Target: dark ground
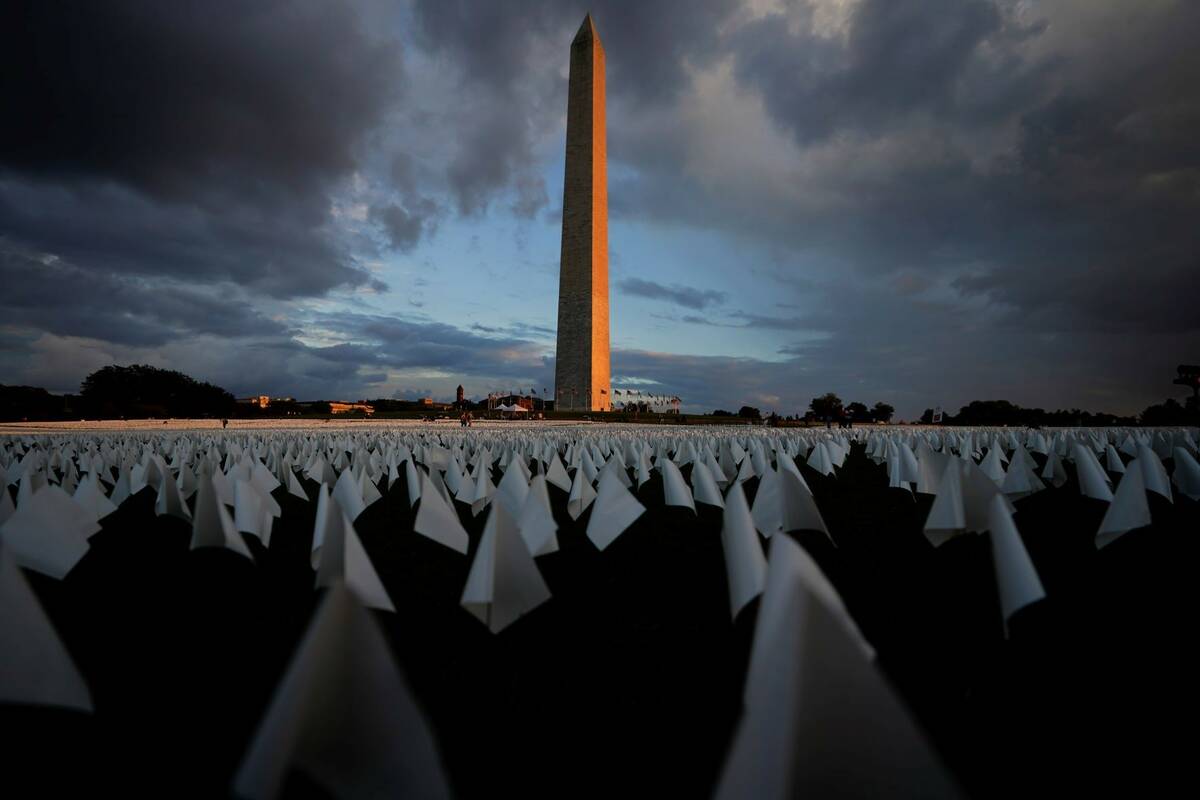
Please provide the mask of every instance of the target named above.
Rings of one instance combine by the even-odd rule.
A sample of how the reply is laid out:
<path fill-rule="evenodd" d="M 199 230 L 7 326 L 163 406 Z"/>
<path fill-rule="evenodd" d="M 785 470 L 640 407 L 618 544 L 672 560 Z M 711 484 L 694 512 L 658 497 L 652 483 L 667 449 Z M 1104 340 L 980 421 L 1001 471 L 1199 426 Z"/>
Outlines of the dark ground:
<path fill-rule="evenodd" d="M 1195 711 L 1198 504 L 1180 496 L 1173 504 L 1149 494 L 1155 523 L 1097 552 L 1091 542 L 1106 505 L 1080 496 L 1074 480 L 1018 501 L 1016 520 L 1049 596 L 1019 613 L 1005 642 L 986 537 L 960 536 L 935 551 L 919 532 L 933 498 L 887 487 L 886 473 L 856 446 L 835 479 L 802 467 L 838 548 L 814 532 L 793 533 L 822 564 L 878 653 L 880 664 L 972 797 L 1024 794 L 1161 794 L 1191 778 Z M 471 560 L 411 532 L 412 518 L 402 480 L 355 523 L 399 613 L 374 612 L 434 732 L 450 781 L 459 797 L 710 796 L 736 722 L 757 601 L 731 623 L 719 530 L 721 510 L 665 508 L 658 474 L 637 493 L 649 510 L 604 553 L 584 537 L 588 513 L 575 523 L 565 514 L 566 494 L 551 486 L 562 550 L 537 560 L 554 598 L 497 636 L 457 605 Z M 0 728 L 7 743 L 0 768 L 11 796 L 59 796 L 72 789 L 116 797 L 218 797 L 228 795 L 233 773 L 319 600 L 308 559 L 315 506 L 276 490 L 282 509 L 268 552 L 250 537 L 257 564 L 222 550 L 189 551 L 190 526 L 177 519 L 153 516 L 154 492 L 146 489 L 104 520 L 87 557 L 61 582 L 26 573 L 94 693 L 95 715 L 39 708 L 0 707 Z M 325 796 L 296 773 L 287 787 L 290 796 Z M 484 521 L 458 505 L 475 547 Z"/>

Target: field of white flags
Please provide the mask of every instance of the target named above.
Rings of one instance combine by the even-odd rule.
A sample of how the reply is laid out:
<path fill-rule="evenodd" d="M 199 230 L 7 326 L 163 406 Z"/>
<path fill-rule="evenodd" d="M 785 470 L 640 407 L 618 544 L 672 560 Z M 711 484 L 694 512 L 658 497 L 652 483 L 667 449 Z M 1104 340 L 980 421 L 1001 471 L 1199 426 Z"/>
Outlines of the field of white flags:
<path fill-rule="evenodd" d="M 1189 773 L 1191 708 L 1200 666 L 1192 644 L 1197 608 L 1200 477 L 1196 430 L 891 428 L 853 430 L 513 424 L 490 428 L 396 427 L 376 422 L 354 429 L 71 431 L 0 437 L 0 689 L 4 786 L 50 796 L 81 789 L 104 796 L 205 797 L 975 797 L 1129 791 L 1157 795 Z"/>

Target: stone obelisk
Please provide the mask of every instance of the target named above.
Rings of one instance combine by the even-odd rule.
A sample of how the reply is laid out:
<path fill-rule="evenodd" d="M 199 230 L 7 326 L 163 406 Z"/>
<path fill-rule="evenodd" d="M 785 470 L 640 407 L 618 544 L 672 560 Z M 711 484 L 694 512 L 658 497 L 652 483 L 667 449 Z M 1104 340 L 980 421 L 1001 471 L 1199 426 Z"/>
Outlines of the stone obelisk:
<path fill-rule="evenodd" d="M 568 101 L 555 386 L 556 408 L 563 410 L 611 410 L 609 316 L 606 144 L 605 121 L 605 53 L 589 13 L 571 44 Z"/>

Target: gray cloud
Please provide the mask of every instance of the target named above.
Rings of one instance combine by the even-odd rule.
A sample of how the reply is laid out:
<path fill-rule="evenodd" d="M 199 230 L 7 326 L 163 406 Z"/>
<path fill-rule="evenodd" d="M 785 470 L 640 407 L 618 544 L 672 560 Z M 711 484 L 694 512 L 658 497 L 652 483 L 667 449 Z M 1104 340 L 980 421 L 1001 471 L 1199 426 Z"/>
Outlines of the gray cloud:
<path fill-rule="evenodd" d="M 81 5 L 68 13 L 40 2 L 18 2 L 0 32 L 0 107 L 8 123 L 0 128 L 0 232 L 32 248 L 65 256 L 83 265 L 135 273 L 233 281 L 279 296 L 318 294 L 338 285 L 366 285 L 371 279 L 328 233 L 330 194 L 359 164 L 364 135 L 376 126 L 396 97 L 402 71 L 397 43 L 367 35 L 352 6 L 274 1 L 252 5 L 222 1 L 201 6 L 132 2 Z"/>
<path fill-rule="evenodd" d="M 776 288 L 777 315 L 739 313 L 732 308 L 770 308 L 647 273 L 616 284 L 618 292 L 677 305 L 663 348 L 687 349 L 686 325 L 721 326 L 730 337 L 777 336 L 771 351 L 738 360 L 615 349 L 620 374 L 649 377 L 700 406 L 750 404 L 800 411 L 817 392 L 895 403 L 905 415 L 990 394 L 1033 404 L 1134 410 L 1170 391 L 1163 378 L 1200 349 L 1200 225 L 1200 52 L 1193 44 L 1200 16 L 1196 3 L 1119 4 L 1117 0 L 1070 0 L 1048 5 L 1002 0 L 864 0 L 844 4 L 794 2 L 759 15 L 735 0 L 641 3 L 604 0 L 592 6 L 608 56 L 610 208 L 614 222 L 735 238 L 751 269 Z M 272 391 L 316 396 L 365 392 L 388 370 L 438 369 L 459 379 L 552 381 L 547 329 L 402 320 L 374 310 L 319 321 L 348 340 L 334 347 L 312 347 L 291 337 L 310 320 L 297 300 L 343 287 L 384 288 L 368 265 L 390 250 L 412 255 L 454 211 L 473 220 L 495 212 L 528 227 L 551 217 L 561 186 L 545 179 L 560 153 L 567 45 L 586 7 L 549 0 L 484 3 L 415 0 L 399 14 L 386 7 L 273 0 L 265 4 L 92 3 L 66 14 L 43 3 L 18 2 L 0 39 L 0 262 L 5 316 L 2 375 L 27 375 L 35 357 L 83 370 L 93 357 L 143 353 L 240 388 L 246 370 L 217 363 L 214 354 L 266 366 L 256 378 Z M 423 377 L 411 389 L 443 390 Z"/>
<path fill-rule="evenodd" d="M 428 198 L 417 198 L 409 201 L 408 208 L 395 203 L 372 208 L 370 212 L 371 219 L 382 227 L 392 248 L 406 253 L 413 249 L 424 234 L 435 226 L 438 209 L 436 203 Z"/>
<path fill-rule="evenodd" d="M 722 304 L 726 298 L 725 292 L 711 290 L 702 290 L 679 285 L 665 286 L 656 282 L 638 278 L 625 278 L 618 283 L 618 289 L 626 295 L 663 300 L 682 307 L 701 311 L 709 306 Z"/>
<path fill-rule="evenodd" d="M 419 46 L 441 57 L 459 73 L 455 102 L 462 112 L 462 128 L 446 173 L 461 213 L 474 215 L 483 212 L 493 195 L 514 192 L 513 211 L 531 219 L 550 199 L 534 162 L 535 147 L 548 128 L 556 126 L 565 109 L 566 86 L 555 65 L 566 64 L 568 43 L 588 10 L 594 15 L 607 55 L 608 101 L 644 107 L 673 101 L 689 81 L 688 69 L 718 56 L 719 27 L 737 7 L 735 0 L 663 0 L 653 3 L 631 3 L 614 0 L 563 3 L 556 0 L 506 0 L 484 3 L 437 0 L 414 0 L 413 9 Z"/>
<path fill-rule="evenodd" d="M 278 336 L 286 333 L 285 326 L 260 314 L 253 306 L 229 290 L 218 287 L 203 290 L 162 280 L 146 281 L 79 267 L 50 256 L 40 256 L 4 249 L 0 239 L 0 284 L 6 288 L 0 295 L 0 315 L 7 324 L 38 328 L 63 336 L 79 336 L 130 345 L 160 345 L 185 335 L 208 334 L 226 337 Z"/>

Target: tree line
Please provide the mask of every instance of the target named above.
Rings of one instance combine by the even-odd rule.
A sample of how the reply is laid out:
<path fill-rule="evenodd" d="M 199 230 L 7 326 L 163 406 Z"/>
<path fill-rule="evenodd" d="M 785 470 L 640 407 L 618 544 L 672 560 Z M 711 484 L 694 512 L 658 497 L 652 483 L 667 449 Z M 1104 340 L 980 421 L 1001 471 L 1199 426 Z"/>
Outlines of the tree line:
<path fill-rule="evenodd" d="M 240 408 L 233 395 L 224 389 L 176 371 L 136 364 L 128 366 L 108 365 L 86 376 L 78 394 L 55 395 L 39 387 L 0 385 L 0 420 L 40 420 L 106 418 L 218 418 L 236 415 Z M 1200 411 L 1194 396 L 1181 403 L 1173 398 L 1150 406 L 1134 417 L 1072 409 L 1049 411 L 1039 408 L 1025 408 L 1005 400 L 975 400 L 962 407 L 957 414 L 943 414 L 941 425 L 999 425 L 1045 427 L 1150 425 L 1155 426 L 1200 425 Z M 891 422 L 895 407 L 880 401 L 870 407 L 859 401 L 844 403 L 836 393 L 828 392 L 812 399 L 802 419 L 819 422 Z M 763 420 L 761 409 L 745 405 L 735 413 L 717 408 L 712 415 Z M 935 410 L 926 408 L 918 422 L 932 424 Z M 398 401 L 375 401 L 382 406 Z M 289 411 L 281 406 L 276 412 Z"/>

